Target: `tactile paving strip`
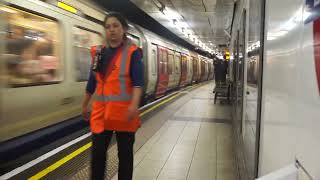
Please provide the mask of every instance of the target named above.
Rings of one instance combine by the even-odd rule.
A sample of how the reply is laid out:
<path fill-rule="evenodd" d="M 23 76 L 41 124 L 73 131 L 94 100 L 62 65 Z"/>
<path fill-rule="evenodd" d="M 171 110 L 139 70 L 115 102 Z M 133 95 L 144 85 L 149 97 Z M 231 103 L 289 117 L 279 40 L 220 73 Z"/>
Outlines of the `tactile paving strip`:
<path fill-rule="evenodd" d="M 117 172 L 118 166 L 117 147 L 115 143 L 108 151 L 107 157 L 106 176 L 105 180 L 110 180 Z M 71 177 L 67 179 L 74 180 L 80 180 L 89 179 L 90 173 L 90 163 L 88 162 L 84 168 L 79 171 L 72 177 Z"/>

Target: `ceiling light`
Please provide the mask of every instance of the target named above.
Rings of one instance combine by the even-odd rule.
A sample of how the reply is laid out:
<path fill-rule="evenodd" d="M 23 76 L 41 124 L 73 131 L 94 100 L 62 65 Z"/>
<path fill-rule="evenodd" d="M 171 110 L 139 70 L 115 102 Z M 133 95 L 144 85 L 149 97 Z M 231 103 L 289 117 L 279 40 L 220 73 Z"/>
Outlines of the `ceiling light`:
<path fill-rule="evenodd" d="M 179 24 L 179 26 L 184 27 L 188 27 L 188 24 L 186 22 L 180 21 Z"/>
<path fill-rule="evenodd" d="M 152 0 L 152 1 L 157 7 L 157 9 L 158 7 L 160 11 L 163 11 L 165 9 L 165 5 L 161 2 L 157 0 Z"/>
<path fill-rule="evenodd" d="M 172 19 L 176 19 L 177 20 L 182 19 L 180 15 L 180 14 L 169 8 L 165 8 L 163 11 L 163 13 L 165 16 L 167 18 L 171 20 Z"/>

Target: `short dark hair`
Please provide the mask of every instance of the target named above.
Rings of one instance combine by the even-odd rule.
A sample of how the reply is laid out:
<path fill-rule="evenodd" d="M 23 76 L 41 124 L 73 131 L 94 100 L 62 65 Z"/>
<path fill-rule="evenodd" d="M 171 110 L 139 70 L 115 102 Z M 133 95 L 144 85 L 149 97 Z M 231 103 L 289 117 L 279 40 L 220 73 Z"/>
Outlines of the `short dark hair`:
<path fill-rule="evenodd" d="M 129 26 L 125 17 L 121 14 L 117 12 L 112 12 L 108 14 L 107 14 L 104 20 L 104 27 L 106 23 L 109 18 L 113 17 L 117 19 L 121 24 L 124 29 L 127 30 L 129 29 Z"/>

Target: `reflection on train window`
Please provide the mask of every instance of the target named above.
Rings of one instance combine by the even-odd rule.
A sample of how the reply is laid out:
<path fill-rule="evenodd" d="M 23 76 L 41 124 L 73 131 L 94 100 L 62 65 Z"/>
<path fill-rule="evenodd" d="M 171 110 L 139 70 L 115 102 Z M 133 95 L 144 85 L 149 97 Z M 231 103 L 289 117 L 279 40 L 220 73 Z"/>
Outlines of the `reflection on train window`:
<path fill-rule="evenodd" d="M 188 70 L 188 74 L 191 74 L 191 60 L 189 56 L 188 61 L 188 65 L 187 63 Z"/>
<path fill-rule="evenodd" d="M 164 74 L 168 74 L 168 58 L 167 60 L 168 56 L 167 51 L 163 50 L 163 65 L 164 69 L 163 67 L 164 71 Z"/>
<path fill-rule="evenodd" d="M 154 49 L 153 48 L 152 53 L 151 68 L 152 74 L 155 75 L 156 73 L 156 50 Z"/>
<path fill-rule="evenodd" d="M 56 83 L 62 80 L 61 72 L 62 70 L 62 64 L 59 58 L 59 45 L 58 32 L 59 26 L 57 22 L 52 20 L 7 6 L 0 6 L 0 14 L 2 14 L 7 23 L 5 39 L 6 44 L 5 47 L 5 53 L 1 55 L 3 60 L 6 62 L 6 74 L 2 75 L 11 87 L 18 87 Z"/>
<path fill-rule="evenodd" d="M 73 34 L 74 58 L 76 71 L 76 75 L 77 81 L 87 81 L 89 76 L 91 63 L 91 59 L 90 50 L 91 46 L 98 45 L 102 44 L 102 38 L 100 34 L 85 29 L 81 27 L 73 27 Z"/>
<path fill-rule="evenodd" d="M 164 72 L 163 64 L 163 60 L 161 59 L 163 59 L 162 54 L 163 54 L 161 49 L 159 49 L 158 52 L 158 62 L 159 60 L 158 69 L 160 74 L 163 74 Z"/>
<path fill-rule="evenodd" d="M 193 59 L 193 75 L 196 76 L 198 71 L 197 70 L 197 60 L 194 56 Z"/>
<path fill-rule="evenodd" d="M 173 74 L 173 55 L 171 54 L 169 54 L 168 59 L 168 63 L 169 69 L 168 67 L 168 72 L 170 75 Z"/>
<path fill-rule="evenodd" d="M 183 63 L 185 73 L 186 72 L 188 71 L 187 68 L 188 70 L 187 61 L 187 57 L 185 55 Z"/>
<path fill-rule="evenodd" d="M 179 74 L 180 70 L 179 72 L 180 57 L 181 56 L 176 56 L 175 65 L 175 70 L 176 74 Z"/>
<path fill-rule="evenodd" d="M 140 47 L 140 41 L 139 37 L 133 35 L 128 33 L 127 35 L 126 35 L 128 39 L 129 39 L 135 44 L 139 47 Z"/>
<path fill-rule="evenodd" d="M 259 53 L 253 56 L 248 58 L 247 65 L 247 81 L 249 85 L 257 85 L 258 83 L 258 77 L 259 61 Z"/>

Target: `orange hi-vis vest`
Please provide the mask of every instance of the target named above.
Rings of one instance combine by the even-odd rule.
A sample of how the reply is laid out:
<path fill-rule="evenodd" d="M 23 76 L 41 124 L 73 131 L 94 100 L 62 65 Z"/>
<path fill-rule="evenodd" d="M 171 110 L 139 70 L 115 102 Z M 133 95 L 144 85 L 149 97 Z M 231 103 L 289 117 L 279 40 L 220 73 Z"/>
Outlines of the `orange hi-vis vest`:
<path fill-rule="evenodd" d="M 129 120 L 127 118 L 127 114 L 129 105 L 131 104 L 133 88 L 132 81 L 130 77 L 130 66 L 132 53 L 139 47 L 129 42 L 125 42 L 117 51 L 110 63 L 107 72 L 105 76 L 99 72 L 96 73 L 96 78 L 97 82 L 91 114 L 90 121 L 90 128 L 93 133 L 100 133 L 106 130 L 118 131 L 131 132 L 135 132 L 139 128 L 141 124 L 138 112 L 133 119 Z M 102 46 L 95 46 L 91 48 L 91 53 L 92 59 L 96 58 L 96 52 L 99 51 Z"/>

